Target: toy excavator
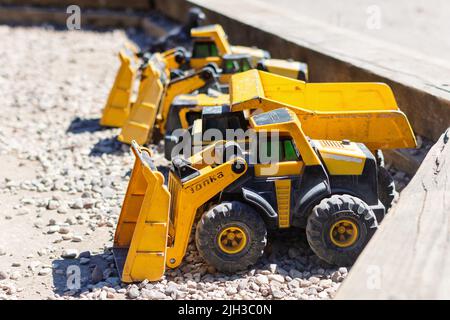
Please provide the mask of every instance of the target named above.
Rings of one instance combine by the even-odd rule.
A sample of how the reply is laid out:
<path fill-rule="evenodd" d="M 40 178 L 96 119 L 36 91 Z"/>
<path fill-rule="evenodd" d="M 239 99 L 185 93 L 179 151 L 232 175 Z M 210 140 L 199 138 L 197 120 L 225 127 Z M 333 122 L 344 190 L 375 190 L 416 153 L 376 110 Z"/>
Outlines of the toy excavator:
<path fill-rule="evenodd" d="M 300 115 L 290 108 L 277 108 L 270 111 L 251 116 L 248 122 L 250 128 L 256 133 L 258 150 L 241 148 L 235 141 L 216 141 L 188 159 L 177 157 L 173 158 L 167 187 L 164 183 L 164 176 L 155 167 L 151 159 L 151 152 L 133 142 L 132 147 L 136 159 L 122 208 L 115 235 L 113 252 L 122 281 L 131 282 L 147 279 L 151 281 L 159 280 L 163 275 L 166 267 L 175 268 L 180 265 L 185 254 L 191 232 L 195 233 L 195 240 L 199 253 L 207 262 L 223 272 L 234 272 L 245 269 L 256 262 L 263 254 L 267 241 L 267 230 L 295 227 L 305 228 L 309 244 L 318 257 L 329 263 L 342 266 L 352 264 L 374 233 L 386 210 L 380 198 L 377 181 L 379 167 L 373 154 L 365 144 L 346 140 L 310 139 L 304 131 L 303 121 L 309 117 Z M 414 135 L 407 121 L 408 126 L 399 128 L 405 132 L 398 132 L 415 144 Z M 265 162 L 266 156 L 278 155 L 273 162 Z M 267 141 L 259 138 L 268 134 Z M 193 223 L 197 223 L 196 230 L 192 231 Z M 250 85 L 241 90 L 252 90 Z M 249 100 L 243 95 L 242 101 Z"/>

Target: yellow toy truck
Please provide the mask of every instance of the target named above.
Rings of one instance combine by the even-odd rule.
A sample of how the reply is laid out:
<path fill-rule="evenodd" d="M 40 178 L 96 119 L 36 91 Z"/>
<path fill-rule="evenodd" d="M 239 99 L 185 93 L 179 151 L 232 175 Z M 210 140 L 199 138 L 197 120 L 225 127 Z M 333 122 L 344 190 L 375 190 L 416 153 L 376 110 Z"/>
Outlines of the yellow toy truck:
<path fill-rule="evenodd" d="M 256 156 L 253 149 L 245 150 L 235 141 L 218 141 L 209 145 L 200 152 L 187 159 L 180 157 L 173 158 L 167 187 L 164 182 L 164 176 L 153 165 L 150 151 L 133 142 L 132 147 L 136 159 L 122 208 L 115 235 L 113 252 L 122 281 L 160 280 L 167 268 L 175 268 L 180 265 L 185 254 L 191 232 L 195 232 L 195 239 L 198 251 L 207 262 L 223 272 L 234 272 L 245 269 L 256 262 L 263 254 L 267 241 L 267 230 L 294 227 L 304 228 L 310 246 L 317 256 L 331 264 L 343 266 L 352 264 L 376 230 L 386 211 L 380 199 L 377 185 L 378 167 L 373 153 L 363 144 L 345 140 L 311 139 L 304 133 L 301 118 L 289 108 L 280 108 L 252 116 L 249 120 L 249 126 L 256 132 L 259 150 Z M 261 155 L 277 155 L 276 161 L 267 163 L 261 160 Z M 268 139 L 261 142 L 259 136 L 268 134 Z M 191 229 L 197 223 L 196 230 Z"/>

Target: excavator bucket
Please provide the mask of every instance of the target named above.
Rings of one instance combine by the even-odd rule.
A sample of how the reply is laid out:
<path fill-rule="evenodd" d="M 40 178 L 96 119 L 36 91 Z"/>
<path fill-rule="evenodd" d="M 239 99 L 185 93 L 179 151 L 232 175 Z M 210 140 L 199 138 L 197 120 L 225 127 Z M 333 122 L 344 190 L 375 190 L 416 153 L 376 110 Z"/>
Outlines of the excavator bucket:
<path fill-rule="evenodd" d="M 134 282 L 146 279 L 153 281 L 159 280 L 165 272 L 169 221 L 170 194 L 164 183 L 164 176 L 156 170 L 151 159 L 150 151 L 133 143 L 132 150 L 136 158 L 133 170 L 123 204 L 114 239 L 113 253 L 120 276 L 123 282 Z"/>
<path fill-rule="evenodd" d="M 159 105 L 163 96 L 166 86 L 169 81 L 169 77 L 168 70 L 160 63 L 155 59 L 151 59 L 143 71 L 143 79 L 141 82 L 138 96 L 136 101 L 133 105 L 131 112 L 122 127 L 122 130 L 118 138 L 119 141 L 127 143 L 131 143 L 132 140 L 136 140 L 140 144 L 146 143 L 149 137 L 152 132 L 152 128 L 158 112 Z"/>
<path fill-rule="evenodd" d="M 416 144 L 415 137 L 406 115 L 399 109 L 391 89 L 386 84 L 380 83 L 310 83 L 256 70 L 251 70 L 232 76 L 230 92 L 232 111 L 257 110 L 268 111 L 280 108 L 287 108 L 295 112 L 300 120 L 305 133 L 313 139 L 338 140 L 348 139 L 357 142 L 364 143 L 370 150 L 404 148 L 414 148 Z"/>
<path fill-rule="evenodd" d="M 119 57 L 121 64 L 103 111 L 100 121 L 100 125 L 112 127 L 121 127 L 128 116 L 130 111 L 130 105 L 133 86 L 136 76 L 139 61 L 138 60 L 134 47 L 127 46 L 119 52 Z"/>

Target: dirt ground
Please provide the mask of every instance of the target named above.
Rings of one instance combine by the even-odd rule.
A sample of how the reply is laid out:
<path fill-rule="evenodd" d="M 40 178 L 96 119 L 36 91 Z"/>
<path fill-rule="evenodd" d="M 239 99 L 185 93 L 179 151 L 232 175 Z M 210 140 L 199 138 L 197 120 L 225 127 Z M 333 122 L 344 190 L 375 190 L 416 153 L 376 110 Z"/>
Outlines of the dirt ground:
<path fill-rule="evenodd" d="M 119 167 L 120 175 L 125 175 L 129 168 L 132 157 L 124 157 L 123 161 L 118 161 L 116 156 L 105 153 L 115 134 L 115 130 L 101 131 L 96 122 L 118 64 L 115 53 L 126 38 L 123 32 L 91 33 L 72 33 L 34 28 L 12 28 L 0 25 L 1 51 L 0 87 L 3 103 L 0 118 L 1 127 L 0 134 L 0 201 L 2 208 L 0 215 L 0 247 L 4 254 L 0 258 L 0 270 L 13 280 L 8 283 L 2 280 L 3 292 L 12 297 L 38 299 L 53 298 L 55 293 L 63 293 L 66 287 L 65 276 L 55 267 L 65 263 L 61 257 L 62 251 L 67 248 L 91 252 L 91 260 L 95 262 L 95 254 L 104 252 L 104 246 L 110 243 L 112 229 L 98 227 L 106 217 L 89 217 L 96 212 L 95 192 L 89 193 L 88 189 L 92 190 L 92 180 L 97 178 L 100 186 L 105 176 L 111 178 L 114 168 Z M 90 202 L 91 209 L 72 209 L 70 204 L 83 196 Z M 123 193 L 125 183 L 113 191 L 115 197 L 120 197 Z M 114 202 L 108 210 L 117 215 L 119 209 Z M 49 231 L 51 224 L 58 225 L 58 232 Z M 90 180 L 91 188 L 82 183 L 88 176 Z M 76 127 L 79 122 L 83 124 L 77 132 Z M 108 264 L 99 259 L 105 269 Z M 84 273 L 89 274 L 87 265 Z M 88 144 L 85 136 L 90 136 Z M 89 161 L 91 155 L 94 159 Z"/>

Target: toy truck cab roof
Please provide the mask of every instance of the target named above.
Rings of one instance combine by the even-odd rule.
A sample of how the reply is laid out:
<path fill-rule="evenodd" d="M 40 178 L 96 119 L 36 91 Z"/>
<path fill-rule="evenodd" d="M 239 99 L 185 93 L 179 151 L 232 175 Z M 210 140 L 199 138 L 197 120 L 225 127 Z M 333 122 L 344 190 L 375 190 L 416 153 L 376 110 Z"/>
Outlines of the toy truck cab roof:
<path fill-rule="evenodd" d="M 291 137 L 298 151 L 306 165 L 319 165 L 320 161 L 317 155 L 311 146 L 305 134 L 303 133 L 300 122 L 293 112 L 286 109 L 279 109 L 250 117 L 250 127 L 258 133 L 264 131 L 269 133 L 275 132 L 281 136 L 286 136 Z"/>
<path fill-rule="evenodd" d="M 217 49 L 216 55 L 221 56 L 232 53 L 232 50 L 230 45 L 226 34 L 221 25 L 216 24 L 212 25 L 208 25 L 191 29 L 191 36 L 194 42 L 194 53 L 195 51 L 196 45 L 204 44 L 210 42 L 214 43 Z M 195 57 L 195 54 L 192 55 Z"/>
<path fill-rule="evenodd" d="M 216 63 L 217 65 L 221 65 L 223 56 L 229 54 L 245 54 L 249 55 L 251 63 L 254 67 L 262 59 L 266 59 L 270 58 L 270 54 L 266 51 L 257 48 L 241 46 L 233 46 L 228 42 L 228 38 L 221 25 L 215 24 L 191 29 L 191 37 L 193 41 L 193 49 L 190 63 L 192 68 L 197 69 L 209 63 Z"/>

